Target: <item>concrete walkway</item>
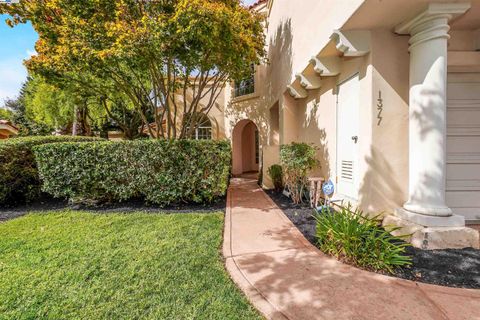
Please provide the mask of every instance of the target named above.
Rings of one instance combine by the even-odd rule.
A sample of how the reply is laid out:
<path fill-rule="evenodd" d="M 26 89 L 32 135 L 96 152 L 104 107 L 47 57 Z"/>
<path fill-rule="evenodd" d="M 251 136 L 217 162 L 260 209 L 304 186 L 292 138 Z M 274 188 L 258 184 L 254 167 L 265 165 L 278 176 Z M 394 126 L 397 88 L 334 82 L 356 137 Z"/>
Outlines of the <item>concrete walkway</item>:
<path fill-rule="evenodd" d="M 233 180 L 228 193 L 223 252 L 226 259 L 226 266 L 233 279 L 257 308 L 269 319 L 422 319 L 455 319 L 480 320 L 480 290 L 473 290 L 448 288 L 402 280 L 360 270 L 337 261 L 324 255 L 307 241 L 269 197 L 257 186 L 255 180 L 238 178 Z"/>

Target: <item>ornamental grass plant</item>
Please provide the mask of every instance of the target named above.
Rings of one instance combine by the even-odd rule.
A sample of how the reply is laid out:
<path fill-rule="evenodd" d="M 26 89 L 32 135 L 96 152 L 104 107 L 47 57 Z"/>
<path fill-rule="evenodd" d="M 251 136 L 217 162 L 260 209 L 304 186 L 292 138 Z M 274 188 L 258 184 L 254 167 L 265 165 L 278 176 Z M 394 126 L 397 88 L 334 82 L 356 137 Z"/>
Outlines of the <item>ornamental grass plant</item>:
<path fill-rule="evenodd" d="M 317 243 L 320 250 L 329 255 L 333 256 L 346 263 L 365 269 L 373 271 L 382 271 L 388 273 L 394 273 L 396 268 L 409 266 L 412 262 L 411 257 L 406 254 L 406 248 L 411 244 L 405 243 L 401 238 L 390 235 L 391 230 L 388 231 L 379 226 L 377 217 L 367 217 L 359 210 L 353 211 L 349 208 L 343 208 L 341 211 L 329 213 L 321 213 L 315 216 L 317 221 L 316 230 Z"/>

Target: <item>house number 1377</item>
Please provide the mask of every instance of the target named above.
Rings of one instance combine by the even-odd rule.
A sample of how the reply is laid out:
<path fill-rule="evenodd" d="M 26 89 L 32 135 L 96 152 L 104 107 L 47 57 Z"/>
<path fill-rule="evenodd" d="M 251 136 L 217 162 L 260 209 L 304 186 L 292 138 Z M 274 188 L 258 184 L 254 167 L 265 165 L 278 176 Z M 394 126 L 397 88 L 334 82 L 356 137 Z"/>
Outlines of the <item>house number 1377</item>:
<path fill-rule="evenodd" d="M 377 109 L 378 113 L 377 114 L 377 118 L 378 120 L 377 125 L 380 125 L 383 119 L 382 115 L 383 109 L 383 101 L 381 91 L 379 91 L 379 96 L 377 100 Z"/>

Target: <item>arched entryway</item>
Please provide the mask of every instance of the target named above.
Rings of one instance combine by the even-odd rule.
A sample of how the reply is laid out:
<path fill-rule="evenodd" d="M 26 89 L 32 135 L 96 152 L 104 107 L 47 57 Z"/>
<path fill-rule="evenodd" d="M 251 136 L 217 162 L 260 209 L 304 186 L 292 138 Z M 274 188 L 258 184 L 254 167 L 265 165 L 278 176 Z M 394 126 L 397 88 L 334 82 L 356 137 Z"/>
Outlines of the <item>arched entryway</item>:
<path fill-rule="evenodd" d="M 241 120 L 235 125 L 232 135 L 233 154 L 232 173 L 235 175 L 240 175 L 246 173 L 254 173 L 259 171 L 260 165 L 259 134 L 258 129 L 254 122 L 250 120 Z"/>

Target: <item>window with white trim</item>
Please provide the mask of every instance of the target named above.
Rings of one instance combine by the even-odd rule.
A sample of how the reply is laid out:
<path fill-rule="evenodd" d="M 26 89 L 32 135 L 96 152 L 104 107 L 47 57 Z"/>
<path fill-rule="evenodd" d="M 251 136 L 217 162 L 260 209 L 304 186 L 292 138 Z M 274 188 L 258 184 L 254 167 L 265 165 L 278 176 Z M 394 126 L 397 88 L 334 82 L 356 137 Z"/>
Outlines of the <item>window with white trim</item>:
<path fill-rule="evenodd" d="M 196 124 L 196 126 L 192 133 L 190 137 L 191 139 L 200 140 L 211 140 L 212 138 L 212 124 L 208 116 L 204 114 L 201 114 Z M 190 127 L 186 127 L 186 132 L 190 132 Z"/>

